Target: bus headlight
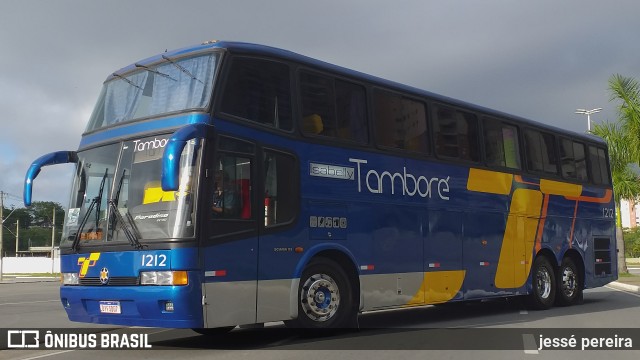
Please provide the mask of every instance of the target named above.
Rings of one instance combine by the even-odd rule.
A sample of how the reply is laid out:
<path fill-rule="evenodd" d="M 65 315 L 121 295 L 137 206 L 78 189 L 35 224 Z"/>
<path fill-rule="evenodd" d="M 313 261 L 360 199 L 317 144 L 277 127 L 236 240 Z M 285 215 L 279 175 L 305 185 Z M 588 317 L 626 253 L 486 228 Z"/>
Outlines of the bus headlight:
<path fill-rule="evenodd" d="M 140 285 L 156 285 L 163 286 L 184 285 L 188 285 L 188 277 L 186 271 L 146 271 L 140 273 Z"/>
<path fill-rule="evenodd" d="M 62 273 L 61 276 L 62 285 L 79 285 L 79 275 L 76 271 L 75 273 Z"/>

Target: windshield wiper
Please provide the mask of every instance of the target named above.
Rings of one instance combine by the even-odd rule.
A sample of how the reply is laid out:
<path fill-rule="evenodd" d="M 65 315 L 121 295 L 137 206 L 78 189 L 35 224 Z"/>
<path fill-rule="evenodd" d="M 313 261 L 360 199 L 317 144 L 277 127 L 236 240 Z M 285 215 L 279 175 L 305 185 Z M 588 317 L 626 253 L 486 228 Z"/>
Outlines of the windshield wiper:
<path fill-rule="evenodd" d="M 141 87 L 137 85 L 130 80 L 123 76 L 116 73 L 113 73 L 112 75 L 120 79 L 121 79 L 126 82 L 132 86 L 137 88 L 142 91 L 144 91 L 145 90 Z"/>
<path fill-rule="evenodd" d="M 110 208 L 113 212 L 115 216 L 116 220 L 115 222 L 120 222 L 124 233 L 128 240 L 131 246 L 138 250 L 142 249 L 145 245 L 141 244 L 137 235 L 135 225 L 132 220 L 129 212 L 126 213 L 127 217 L 127 221 L 125 221 L 117 206 L 116 200 L 109 200 L 108 203 Z"/>
<path fill-rule="evenodd" d="M 108 200 L 109 210 L 109 214 L 112 210 L 115 216 L 110 217 L 111 221 L 111 225 L 110 232 L 112 237 L 115 230 L 116 223 L 120 222 L 123 230 L 132 247 L 138 249 L 142 249 L 143 245 L 140 243 L 139 238 L 136 233 L 136 229 L 134 224 L 129 218 L 131 217 L 127 209 L 127 222 L 125 222 L 118 208 L 119 198 L 126 173 L 126 169 L 124 169 L 120 177 L 117 190 L 113 199 Z"/>
<path fill-rule="evenodd" d="M 153 69 L 144 65 L 138 64 L 137 63 L 133 65 L 137 66 L 136 67 L 144 69 L 147 71 L 161 76 L 172 80 L 174 81 L 178 81 L 179 80 L 175 79 L 169 75 L 161 72 L 155 69 Z"/>
<path fill-rule="evenodd" d="M 204 86 L 204 82 L 203 82 L 196 77 L 189 71 L 185 68 L 177 63 L 172 59 L 164 55 L 162 55 L 162 58 L 166 60 L 172 64 L 172 65 L 180 70 L 188 76 L 191 77 L 192 80 L 195 80 L 203 84 Z"/>
<path fill-rule="evenodd" d="M 79 243 L 81 236 L 82 231 L 87 222 L 94 207 L 96 208 L 96 213 L 95 217 L 96 223 L 94 231 L 97 233 L 99 223 L 100 209 L 102 200 L 103 192 L 106 180 L 108 173 L 108 168 L 106 168 L 100 184 L 98 195 L 92 199 L 90 204 L 87 210 L 80 223 L 76 234 L 73 242 L 71 246 L 72 251 L 77 252 Z"/>

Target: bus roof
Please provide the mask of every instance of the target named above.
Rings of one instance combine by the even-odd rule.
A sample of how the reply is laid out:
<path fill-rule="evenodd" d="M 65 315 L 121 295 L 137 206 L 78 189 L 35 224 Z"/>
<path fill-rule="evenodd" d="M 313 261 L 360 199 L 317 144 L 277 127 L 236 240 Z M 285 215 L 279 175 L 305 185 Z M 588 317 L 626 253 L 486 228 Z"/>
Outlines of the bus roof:
<path fill-rule="evenodd" d="M 570 130 L 564 129 L 500 111 L 488 108 L 434 93 L 421 89 L 371 75 L 329 63 L 290 51 L 282 49 L 264 45 L 241 42 L 212 40 L 201 44 L 169 51 L 147 58 L 125 67 L 111 74 L 106 80 L 111 80 L 115 74 L 122 74 L 136 69 L 138 65 L 149 65 L 163 60 L 163 56 L 172 58 L 219 49 L 227 51 L 233 54 L 248 54 L 276 58 L 331 72 L 344 77 L 355 79 L 379 86 L 384 87 L 422 97 L 426 97 L 434 101 L 460 107 L 486 115 L 515 120 L 519 123 L 532 126 L 555 133 L 566 134 L 593 142 L 604 143 L 602 138 L 586 133 L 578 133 Z"/>

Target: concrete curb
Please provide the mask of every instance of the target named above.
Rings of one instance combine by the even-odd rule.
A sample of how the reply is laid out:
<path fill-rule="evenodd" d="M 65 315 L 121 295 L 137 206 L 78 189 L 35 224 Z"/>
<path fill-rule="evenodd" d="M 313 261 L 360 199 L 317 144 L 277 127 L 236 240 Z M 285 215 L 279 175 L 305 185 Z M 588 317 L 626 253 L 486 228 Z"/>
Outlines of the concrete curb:
<path fill-rule="evenodd" d="M 619 290 L 627 291 L 631 292 L 640 293 L 640 288 L 639 286 L 627 284 L 619 282 L 612 282 L 606 285 Z"/>

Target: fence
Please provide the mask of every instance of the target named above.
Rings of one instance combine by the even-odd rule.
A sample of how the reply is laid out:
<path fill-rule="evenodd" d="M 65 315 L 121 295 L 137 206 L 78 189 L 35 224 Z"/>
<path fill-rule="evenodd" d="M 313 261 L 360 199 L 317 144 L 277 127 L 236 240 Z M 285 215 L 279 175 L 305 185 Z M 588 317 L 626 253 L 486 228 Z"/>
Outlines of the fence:
<path fill-rule="evenodd" d="M 3 273 L 12 274 L 39 273 L 60 273 L 60 258 L 55 256 L 53 260 L 46 257 L 4 257 L 2 260 L 2 264 L 1 268 Z"/>

